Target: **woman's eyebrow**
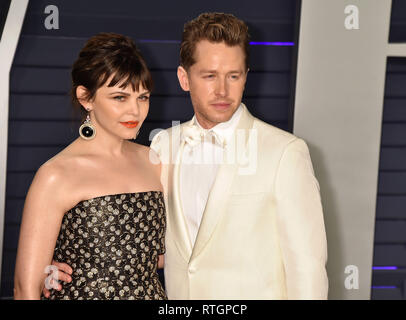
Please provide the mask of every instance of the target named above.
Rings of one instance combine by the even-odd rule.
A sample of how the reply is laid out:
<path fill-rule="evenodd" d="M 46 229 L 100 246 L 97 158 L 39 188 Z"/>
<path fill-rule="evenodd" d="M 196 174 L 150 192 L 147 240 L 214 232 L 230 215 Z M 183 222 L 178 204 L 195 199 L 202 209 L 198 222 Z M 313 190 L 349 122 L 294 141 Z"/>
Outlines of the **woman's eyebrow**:
<path fill-rule="evenodd" d="M 115 91 L 117 92 L 113 92 L 108 95 L 118 94 L 125 95 L 125 96 L 129 96 L 131 95 L 125 92 L 119 91 Z"/>

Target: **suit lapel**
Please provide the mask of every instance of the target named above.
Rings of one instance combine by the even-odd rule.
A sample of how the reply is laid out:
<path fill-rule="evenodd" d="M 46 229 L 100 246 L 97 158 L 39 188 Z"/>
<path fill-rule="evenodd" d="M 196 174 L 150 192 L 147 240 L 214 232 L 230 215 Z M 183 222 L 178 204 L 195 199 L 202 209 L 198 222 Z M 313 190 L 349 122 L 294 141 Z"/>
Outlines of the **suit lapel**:
<path fill-rule="evenodd" d="M 225 149 L 224 155 L 225 163 L 220 165 L 215 181 L 209 195 L 197 236 L 196 240 L 190 260 L 197 256 L 202 250 L 212 235 L 218 222 L 225 211 L 225 207 L 228 199 L 233 179 L 239 166 L 237 159 L 238 159 L 236 151 L 240 151 L 237 146 L 236 148 L 229 146 Z M 244 131 L 245 137 L 243 144 L 245 146 L 248 139 L 249 131 L 252 127 L 254 119 L 243 104 L 243 111 L 240 119 L 231 139 L 231 141 L 236 141 L 236 133 L 239 132 Z M 235 159 L 228 164 L 227 159 Z"/>
<path fill-rule="evenodd" d="M 192 251 L 192 245 L 188 231 L 186 219 L 184 215 L 183 209 L 180 196 L 180 167 L 182 160 L 183 150 L 186 143 L 180 139 L 181 135 L 181 127 L 190 123 L 188 122 L 178 127 L 179 132 L 173 132 L 171 139 L 173 148 L 171 149 L 174 154 L 172 163 L 170 166 L 171 171 L 168 176 L 172 178 L 171 184 L 172 194 L 172 209 L 170 212 L 171 217 L 170 221 L 174 228 L 173 237 L 178 248 L 186 261 L 189 261 Z"/>

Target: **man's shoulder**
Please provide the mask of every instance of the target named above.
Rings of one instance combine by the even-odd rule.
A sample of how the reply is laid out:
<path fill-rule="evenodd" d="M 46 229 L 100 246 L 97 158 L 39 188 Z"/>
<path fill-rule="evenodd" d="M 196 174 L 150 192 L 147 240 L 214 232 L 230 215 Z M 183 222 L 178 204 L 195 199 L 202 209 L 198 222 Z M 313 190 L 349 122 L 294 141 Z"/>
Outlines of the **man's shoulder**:
<path fill-rule="evenodd" d="M 276 153 L 279 157 L 283 157 L 285 154 L 285 159 L 294 158 L 300 154 L 301 156 L 310 157 L 309 148 L 307 142 L 303 139 L 289 132 L 269 124 L 259 119 L 254 119 L 254 128 L 257 128 L 258 132 L 258 141 L 261 148 L 261 153 L 263 157 L 274 157 Z"/>
<path fill-rule="evenodd" d="M 261 120 L 255 117 L 254 118 L 254 126 L 258 131 L 258 136 L 263 139 L 267 141 L 277 141 L 278 143 L 287 144 L 299 138 L 290 132 L 287 131 L 272 125 Z"/>
<path fill-rule="evenodd" d="M 153 137 L 151 145 L 152 144 L 157 143 L 166 138 L 167 138 L 175 136 L 176 133 L 179 134 L 181 129 L 187 122 L 184 122 L 184 123 L 173 126 L 166 129 L 162 129 L 157 132 Z"/>
<path fill-rule="evenodd" d="M 190 122 L 188 121 L 181 124 L 176 125 L 166 129 L 159 130 L 159 132 L 154 135 L 149 148 L 153 149 L 160 157 L 164 154 L 168 154 L 170 148 L 174 149 L 171 151 L 176 151 L 176 147 L 180 145 L 181 137 L 181 131 L 183 126 Z"/>

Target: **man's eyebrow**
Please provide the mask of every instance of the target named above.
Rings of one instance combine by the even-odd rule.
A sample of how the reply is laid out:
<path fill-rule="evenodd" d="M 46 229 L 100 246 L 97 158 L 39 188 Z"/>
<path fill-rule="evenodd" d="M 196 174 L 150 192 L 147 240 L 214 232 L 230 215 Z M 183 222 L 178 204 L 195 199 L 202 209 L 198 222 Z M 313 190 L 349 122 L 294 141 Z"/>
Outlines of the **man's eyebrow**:
<path fill-rule="evenodd" d="M 204 70 L 204 69 L 200 71 L 201 74 L 206 73 L 217 73 L 217 71 L 215 70 Z M 227 73 L 237 73 L 241 74 L 244 73 L 242 70 L 232 70 Z"/>

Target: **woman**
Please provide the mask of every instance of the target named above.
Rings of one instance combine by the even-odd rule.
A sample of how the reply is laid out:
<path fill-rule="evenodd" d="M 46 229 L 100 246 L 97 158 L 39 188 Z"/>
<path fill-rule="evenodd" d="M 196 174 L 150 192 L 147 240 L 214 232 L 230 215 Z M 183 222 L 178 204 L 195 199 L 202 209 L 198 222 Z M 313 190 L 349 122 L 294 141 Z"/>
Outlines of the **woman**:
<path fill-rule="evenodd" d="M 144 61 L 131 39 L 117 34 L 103 33 L 93 37 L 86 43 L 72 69 L 72 101 L 85 112 L 86 119 L 79 131 L 80 136 L 61 152 L 41 166 L 35 176 L 26 198 L 22 220 L 16 265 L 14 299 L 40 299 L 44 285 L 52 283 L 47 276 L 52 259 L 66 263 L 72 267 L 71 281 L 64 283 L 61 291 L 51 290 L 50 299 L 166 299 L 165 294 L 157 275 L 158 260 L 162 263 L 164 250 L 165 212 L 160 175 L 160 166 L 150 162 L 150 148 L 128 141 L 138 135 L 140 128 L 148 113 L 152 79 Z"/>

